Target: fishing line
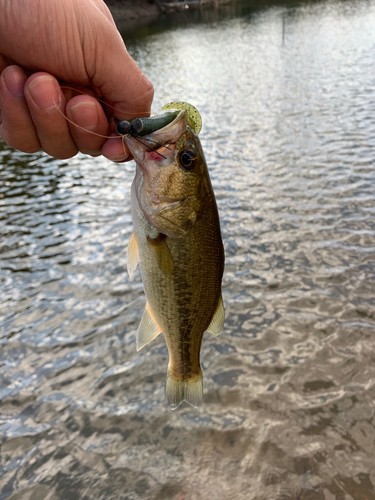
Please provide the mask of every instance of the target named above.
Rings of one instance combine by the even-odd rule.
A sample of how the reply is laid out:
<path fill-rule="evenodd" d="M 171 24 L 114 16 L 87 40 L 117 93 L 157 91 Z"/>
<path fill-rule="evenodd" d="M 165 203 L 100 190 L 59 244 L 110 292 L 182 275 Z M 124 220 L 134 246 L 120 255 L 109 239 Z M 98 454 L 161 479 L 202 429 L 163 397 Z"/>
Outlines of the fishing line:
<path fill-rule="evenodd" d="M 125 136 L 118 136 L 120 135 L 112 136 L 108 136 L 96 133 L 88 130 L 81 126 L 80 126 L 73 121 L 68 118 L 65 113 L 58 108 L 58 104 L 54 98 L 54 103 L 56 106 L 59 113 L 70 123 L 81 130 L 96 136 L 107 139 L 117 139 Z M 67 86 L 61 86 L 60 89 L 66 89 L 72 90 L 86 96 L 90 95 L 89 94 L 80 90 Z M 113 109 L 115 112 L 118 111 L 115 107 L 107 103 L 103 100 L 98 98 L 94 98 L 99 102 Z M 136 115 L 140 113 L 128 113 Z M 57 87 L 54 92 L 59 90 Z"/>
<path fill-rule="evenodd" d="M 320 209 L 316 208 L 306 208 L 290 201 L 276 191 L 266 185 L 253 176 L 251 176 L 245 172 L 240 172 L 237 168 L 232 166 L 231 168 L 240 176 L 245 176 L 255 183 L 276 196 L 288 205 L 299 210 L 316 213 L 328 211 L 332 206 L 336 204 L 343 194 L 348 183 L 351 174 L 353 170 L 353 165 L 350 169 L 341 191 L 333 201 L 325 208 Z M 81 126 L 80 126 L 66 116 L 64 112 L 59 109 L 57 103 L 54 98 L 54 103 L 59 113 L 71 124 L 83 131 L 105 139 L 120 139 L 121 137 L 125 156 L 127 155 L 125 145 L 124 139 L 126 135 L 107 136 L 90 131 Z M 144 146 L 148 147 L 153 152 L 166 159 L 166 157 L 140 140 L 138 136 L 132 135 L 131 136 Z M 86 96 L 90 94 L 76 88 L 64 85 L 59 88 L 62 89 L 68 89 Z M 115 111 L 115 112 L 120 110 L 109 104 L 100 98 L 96 98 L 97 100 Z M 144 139 L 147 141 L 152 142 L 161 148 L 163 145 L 151 139 Z M 139 114 L 140 112 L 136 113 L 128 113 L 135 115 Z M 170 149 L 167 145 L 163 147 Z M 58 87 L 55 92 L 59 90 Z M 146 114 L 149 111 L 145 111 Z"/>
<path fill-rule="evenodd" d="M 105 101 L 103 99 L 92 96 L 86 92 L 83 91 L 70 86 L 63 85 L 59 87 L 61 88 L 60 89 L 66 89 L 74 91 L 86 96 L 94 97 L 96 100 L 104 105 L 109 107 L 115 111 L 116 112 L 120 112 L 120 110 L 119 110 Z M 144 111 L 140 111 L 136 113 L 135 112 L 131 113 L 129 112 L 128 114 L 137 116 L 139 113 L 143 113 L 143 112 L 147 114 L 150 111 L 146 110 Z M 57 89 L 56 87 L 55 92 L 59 90 L 58 87 Z M 55 104 L 57 104 L 56 101 Z"/>
<path fill-rule="evenodd" d="M 171 148 L 166 145 L 164 145 L 150 138 L 146 137 L 141 137 L 146 141 L 151 142 L 155 144 L 159 147 L 163 147 L 166 149 L 167 149 L 171 150 Z M 148 144 L 142 143 L 143 145 L 147 147 L 152 151 L 157 152 L 157 150 L 150 148 L 151 147 L 146 145 Z M 136 138 L 141 142 L 139 136 L 128 134 L 132 137 L 136 139 Z M 127 135 L 123 135 L 120 137 L 124 137 Z"/>
<path fill-rule="evenodd" d="M 121 139 L 123 144 L 124 156 L 127 156 L 124 139 L 126 136 L 126 134 L 122 135 L 109 136 L 90 131 L 81 126 L 77 124 L 72 120 L 68 118 L 64 112 L 60 110 L 54 96 L 53 97 L 54 103 L 59 113 L 70 123 L 79 129 L 85 132 L 98 137 L 106 139 Z M 60 85 L 60 89 L 66 89 L 74 91 L 79 93 L 83 95 L 89 96 L 89 94 L 73 87 L 67 86 L 61 86 Z M 141 141 L 137 136 L 131 135 L 131 136 L 143 145 L 149 148 L 153 152 L 157 153 L 165 159 L 167 158 L 157 151 Z M 99 102 L 113 109 L 115 112 L 118 111 L 115 107 L 107 103 L 103 100 L 99 98 L 94 98 Z M 163 145 L 152 139 L 144 139 L 155 144 L 159 147 L 162 147 Z M 136 113 L 128 113 L 130 114 L 137 115 L 142 112 Z M 56 88 L 54 92 L 58 91 L 59 88 Z M 168 149 L 171 149 L 167 146 L 164 146 Z M 145 111 L 146 114 L 149 111 Z"/>
<path fill-rule="evenodd" d="M 168 146 L 164 144 L 162 144 L 150 138 L 145 138 L 145 140 L 151 142 L 155 144 L 159 147 L 164 147 L 166 149 L 170 150 L 172 149 Z M 152 149 L 148 146 L 146 146 L 150 148 L 148 149 Z M 151 151 L 155 151 L 157 150 L 153 150 Z M 134 137 L 135 139 L 135 136 L 131 136 Z M 138 137 L 137 135 L 136 137 Z"/>
<path fill-rule="evenodd" d="M 148 147 L 150 146 L 148 146 L 140 140 L 140 138 L 136 136 L 132 136 L 132 137 L 144 146 Z M 151 151 L 156 153 L 161 156 L 165 159 L 167 158 L 155 149 L 149 148 L 150 150 Z"/>

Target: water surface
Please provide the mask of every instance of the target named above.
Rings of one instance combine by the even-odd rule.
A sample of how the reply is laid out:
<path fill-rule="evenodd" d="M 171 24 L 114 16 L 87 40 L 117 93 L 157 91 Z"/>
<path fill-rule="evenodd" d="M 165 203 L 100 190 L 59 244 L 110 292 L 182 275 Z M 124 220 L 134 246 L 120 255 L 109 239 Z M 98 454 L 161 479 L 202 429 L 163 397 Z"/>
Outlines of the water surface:
<path fill-rule="evenodd" d="M 161 336 L 137 354 L 134 337 L 145 302 L 139 271 L 131 282 L 126 271 L 126 246 L 132 232 L 129 192 L 135 165 L 117 164 L 80 155 L 68 161 L 57 161 L 41 153 L 25 155 L 0 144 L 0 499 L 25 500 L 120 500 L 241 500 L 375 500 L 375 183 L 374 158 L 375 136 L 375 2 L 371 0 L 271 6 L 263 5 L 256 10 L 237 6 L 210 17 L 207 10 L 155 28 L 154 33 L 128 40 L 128 49 L 156 87 L 154 111 L 170 100 L 186 100 L 196 105 L 204 118 L 201 136 L 219 207 L 226 258 L 223 291 L 226 314 L 225 330 L 219 338 L 205 334 L 202 351 L 205 394 L 201 410 L 185 406 L 171 413 L 163 396 L 168 354 Z"/>

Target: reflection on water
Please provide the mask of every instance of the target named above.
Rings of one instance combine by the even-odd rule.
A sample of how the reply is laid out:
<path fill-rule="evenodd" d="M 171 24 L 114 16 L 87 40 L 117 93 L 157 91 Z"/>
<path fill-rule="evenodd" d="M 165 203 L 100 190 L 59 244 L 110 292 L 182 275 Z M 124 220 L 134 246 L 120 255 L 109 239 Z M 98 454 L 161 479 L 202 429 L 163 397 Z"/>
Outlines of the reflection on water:
<path fill-rule="evenodd" d="M 204 124 L 201 136 L 219 205 L 226 256 L 223 292 L 227 318 L 221 337 L 205 336 L 201 352 L 206 391 L 204 405 L 199 411 L 186 406 L 171 413 L 163 395 L 168 352 L 161 337 L 137 354 L 134 335 L 145 303 L 139 273 L 131 283 L 126 272 L 126 246 L 132 231 L 129 196 L 134 167 L 81 156 L 62 163 L 43 154 L 25 155 L 0 144 L 0 260 L 0 499 L 73 499 L 188 500 L 227 499 L 280 500 L 375 499 L 374 335 L 375 321 L 375 184 L 374 161 L 375 131 L 375 2 L 346 2 L 236 10 L 220 20 L 174 27 L 128 43 L 128 48 L 156 87 L 155 112 L 168 100 L 190 100 L 202 113 Z"/>

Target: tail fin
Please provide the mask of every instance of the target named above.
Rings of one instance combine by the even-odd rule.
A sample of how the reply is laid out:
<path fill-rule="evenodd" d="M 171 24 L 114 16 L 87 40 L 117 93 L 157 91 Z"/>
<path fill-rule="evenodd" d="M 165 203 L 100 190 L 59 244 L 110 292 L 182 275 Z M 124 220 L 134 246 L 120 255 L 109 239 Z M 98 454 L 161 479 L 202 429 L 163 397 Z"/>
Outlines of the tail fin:
<path fill-rule="evenodd" d="M 168 369 L 166 388 L 166 396 L 172 410 L 177 409 L 183 401 L 185 401 L 197 409 L 201 406 L 203 399 L 203 380 L 201 371 L 194 379 L 186 380 L 181 380 L 174 377 Z"/>

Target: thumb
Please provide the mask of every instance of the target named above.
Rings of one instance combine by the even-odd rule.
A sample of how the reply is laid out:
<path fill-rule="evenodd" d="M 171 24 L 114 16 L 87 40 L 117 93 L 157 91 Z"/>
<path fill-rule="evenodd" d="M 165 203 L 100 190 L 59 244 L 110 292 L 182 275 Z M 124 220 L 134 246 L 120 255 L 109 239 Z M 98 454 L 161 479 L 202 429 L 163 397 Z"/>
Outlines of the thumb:
<path fill-rule="evenodd" d="M 118 31 L 115 27 L 111 33 L 111 37 L 106 36 L 106 43 L 101 40 L 100 50 L 97 53 L 95 67 L 96 71 L 92 78 L 93 85 L 99 90 L 105 101 L 109 102 L 116 110 L 115 113 L 117 118 L 122 119 L 129 119 L 139 116 L 148 116 L 151 110 L 151 106 L 154 94 L 153 86 L 146 76 L 142 72 L 130 55 L 126 49 L 125 45 Z"/>

